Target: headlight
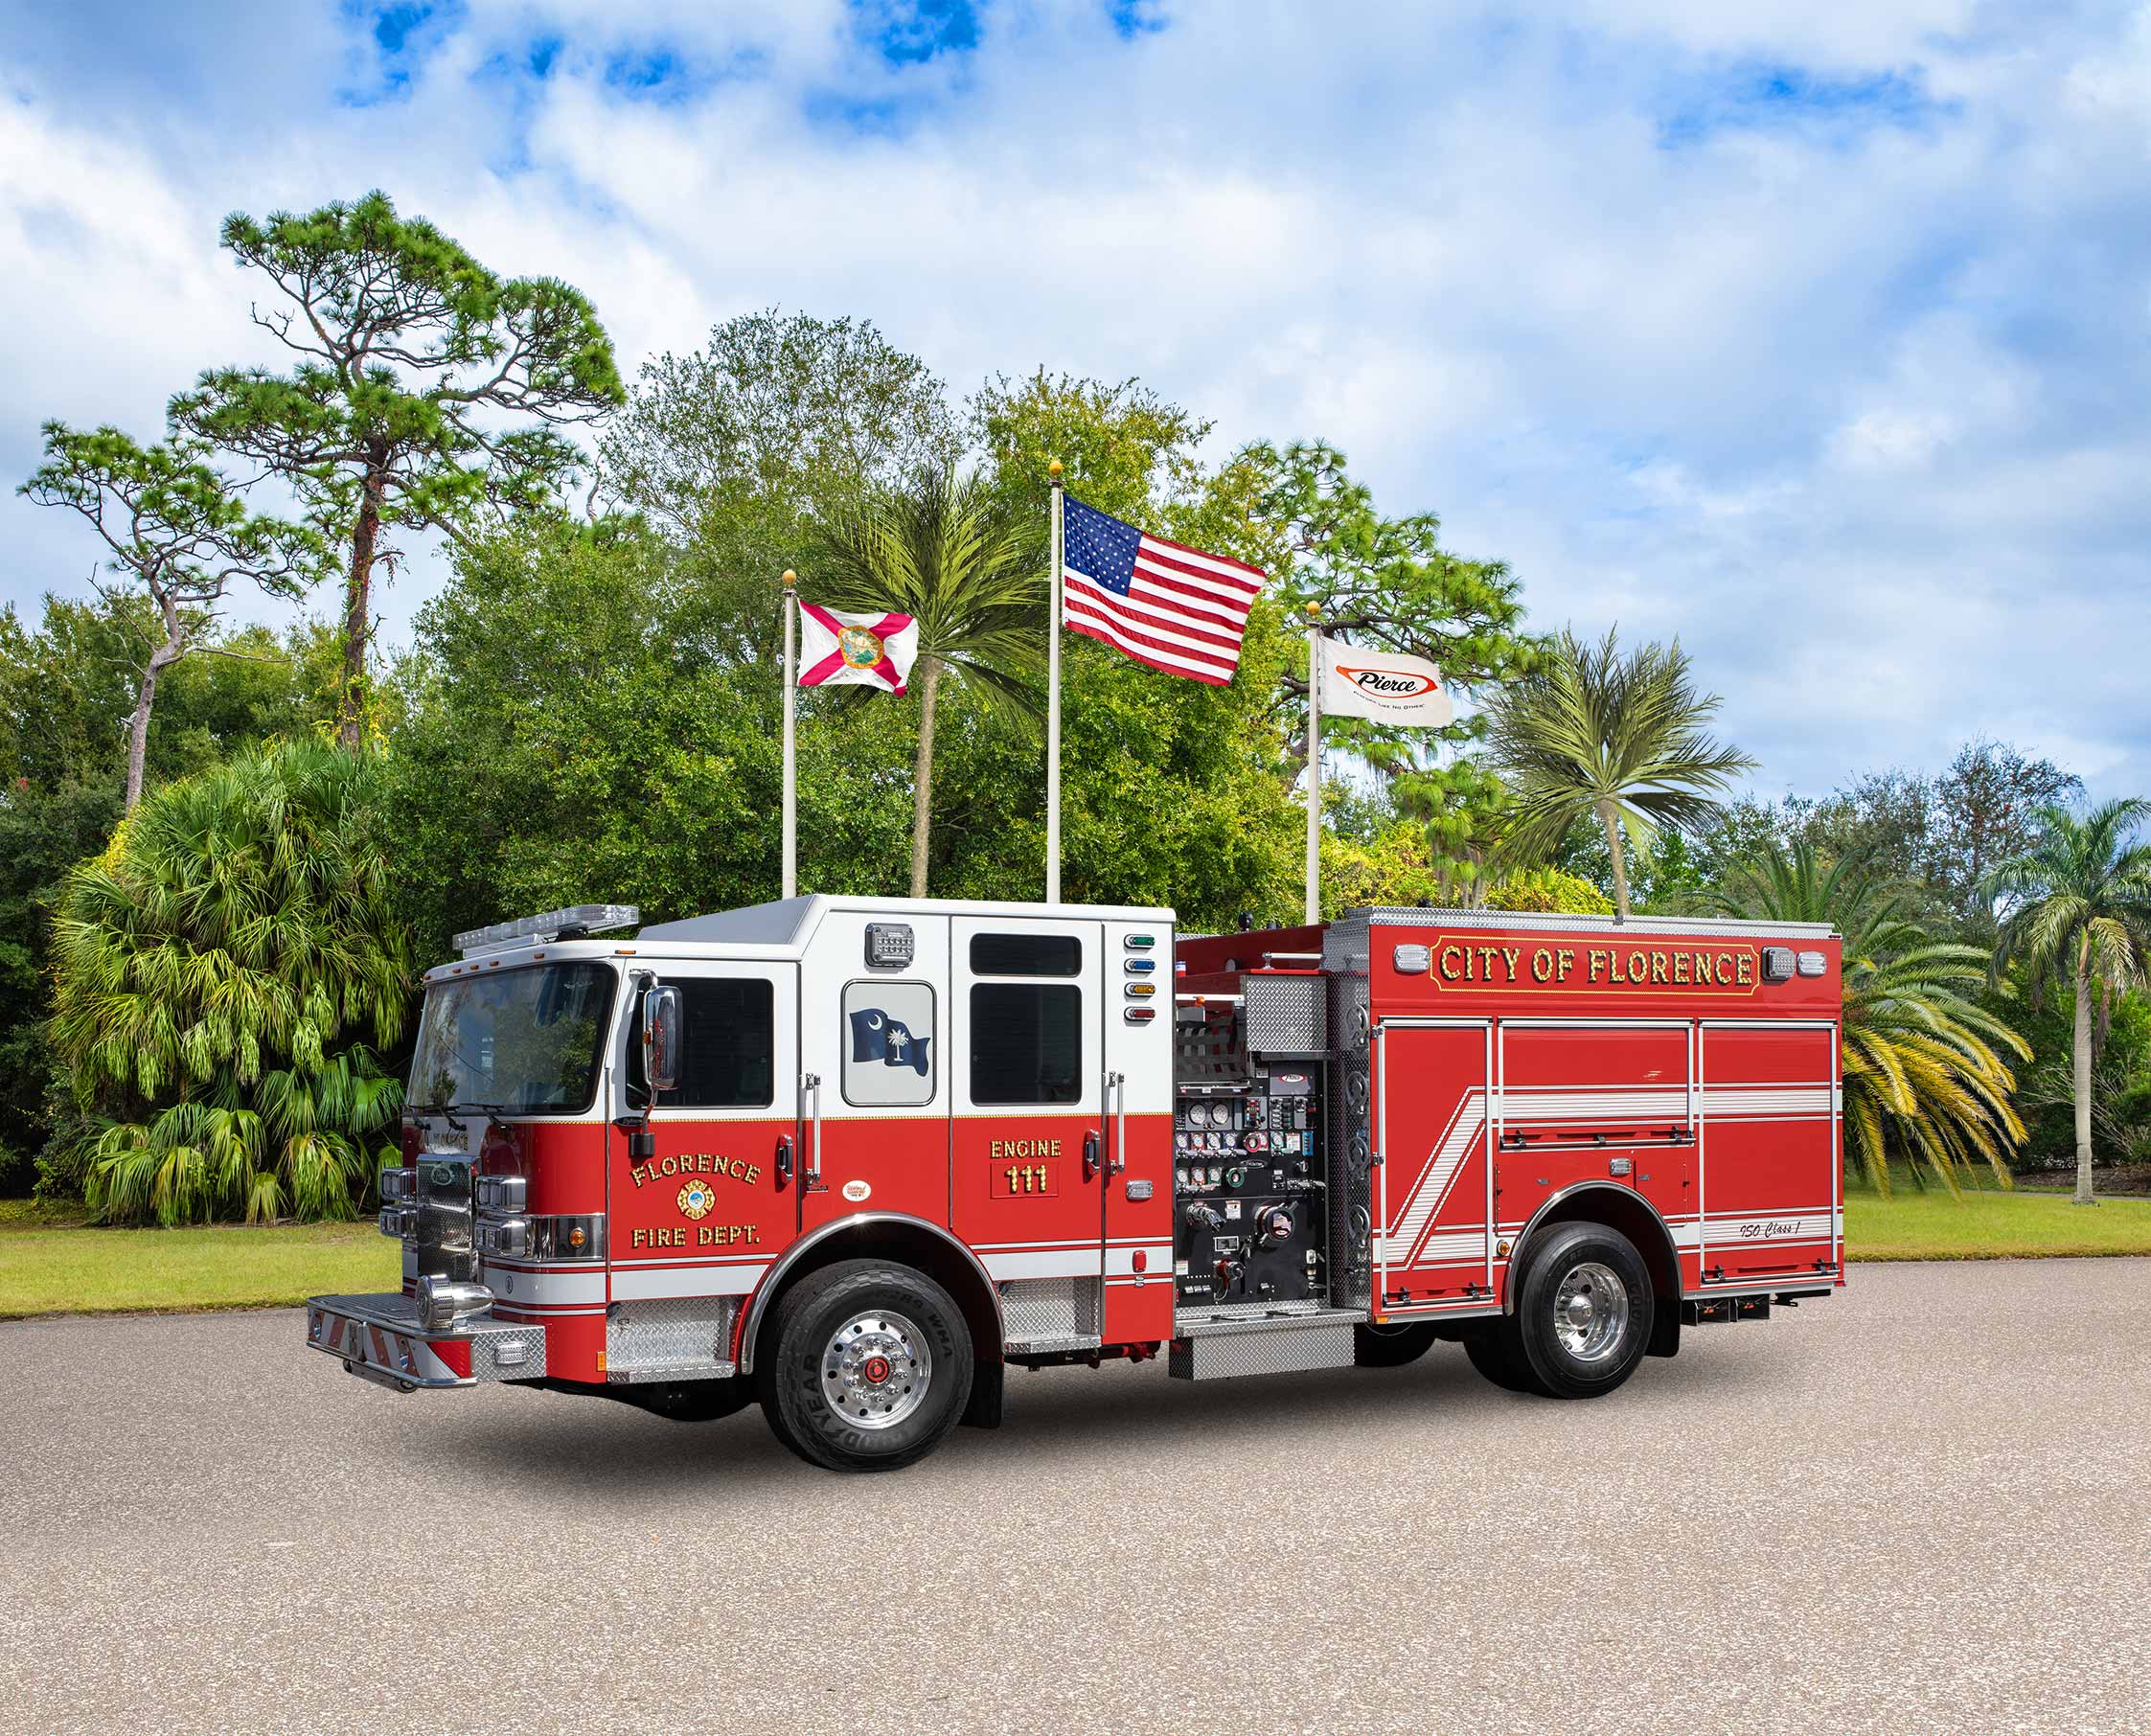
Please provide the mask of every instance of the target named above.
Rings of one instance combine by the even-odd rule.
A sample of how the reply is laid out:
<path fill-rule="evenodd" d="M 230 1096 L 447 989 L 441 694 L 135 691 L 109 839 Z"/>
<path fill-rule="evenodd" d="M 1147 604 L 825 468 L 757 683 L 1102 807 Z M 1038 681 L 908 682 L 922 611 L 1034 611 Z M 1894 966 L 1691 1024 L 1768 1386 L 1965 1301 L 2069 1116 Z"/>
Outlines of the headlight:
<path fill-rule="evenodd" d="M 481 1212 L 507 1217 L 520 1215 L 525 1208 L 527 1198 L 527 1182 L 525 1176 L 510 1175 L 489 1175 L 476 1177 L 474 1188 L 476 1208 Z"/>

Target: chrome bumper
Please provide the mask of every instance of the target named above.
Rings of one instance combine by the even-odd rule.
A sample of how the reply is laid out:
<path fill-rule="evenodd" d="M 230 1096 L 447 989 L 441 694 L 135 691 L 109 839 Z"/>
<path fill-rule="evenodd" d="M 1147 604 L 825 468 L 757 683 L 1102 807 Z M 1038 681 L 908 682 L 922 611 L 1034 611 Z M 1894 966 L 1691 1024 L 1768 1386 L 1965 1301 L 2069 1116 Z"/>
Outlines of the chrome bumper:
<path fill-rule="evenodd" d="M 308 1302 L 308 1341 L 310 1346 L 340 1359 L 348 1372 L 400 1390 L 467 1386 L 497 1381 L 538 1379 L 546 1374 L 545 1333 L 538 1324 L 496 1322 L 489 1313 L 466 1316 L 449 1328 L 424 1326 L 413 1297 L 393 1293 L 316 1296 Z"/>

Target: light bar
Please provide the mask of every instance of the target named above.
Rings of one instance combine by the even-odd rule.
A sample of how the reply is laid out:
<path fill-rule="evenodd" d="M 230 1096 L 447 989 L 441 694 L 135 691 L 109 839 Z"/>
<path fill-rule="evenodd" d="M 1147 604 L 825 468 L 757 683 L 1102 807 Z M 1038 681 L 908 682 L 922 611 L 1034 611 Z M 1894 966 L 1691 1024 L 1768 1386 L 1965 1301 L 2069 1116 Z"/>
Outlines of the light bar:
<path fill-rule="evenodd" d="M 529 943 L 547 943 L 563 938 L 638 925 L 640 909 L 630 904 L 581 904 L 456 934 L 452 945 L 466 957 Z"/>

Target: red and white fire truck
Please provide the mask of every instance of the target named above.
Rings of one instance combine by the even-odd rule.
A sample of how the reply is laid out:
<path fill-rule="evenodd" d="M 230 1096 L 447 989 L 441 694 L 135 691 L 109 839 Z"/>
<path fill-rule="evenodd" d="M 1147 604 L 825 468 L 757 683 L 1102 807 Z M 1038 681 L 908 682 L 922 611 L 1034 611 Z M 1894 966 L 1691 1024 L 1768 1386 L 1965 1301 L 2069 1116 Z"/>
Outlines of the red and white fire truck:
<path fill-rule="evenodd" d="M 403 1129 L 403 1167 L 383 1173 L 381 1228 L 402 1242 L 401 1293 L 313 1298 L 309 1340 L 354 1373 L 400 1390 L 501 1382 L 620 1400 L 678 1420 L 713 1419 L 758 1401 L 777 1436 L 814 1464 L 865 1471 L 914 1462 L 961 1423 L 997 1424 L 1006 1369 L 1165 1356 L 1173 1376 L 1194 1380 L 1407 1361 L 1446 1339 L 1503 1387 L 1566 1399 L 1611 1392 L 1649 1355 L 1674 1355 L 1682 1325 L 1751 1319 L 1842 1285 L 1837 938 L 1820 925 L 1375 908 L 1322 925 L 1177 938 L 1170 909 L 810 897 L 639 928 L 631 906 L 579 906 L 459 936 L 460 960 L 429 971 Z"/>

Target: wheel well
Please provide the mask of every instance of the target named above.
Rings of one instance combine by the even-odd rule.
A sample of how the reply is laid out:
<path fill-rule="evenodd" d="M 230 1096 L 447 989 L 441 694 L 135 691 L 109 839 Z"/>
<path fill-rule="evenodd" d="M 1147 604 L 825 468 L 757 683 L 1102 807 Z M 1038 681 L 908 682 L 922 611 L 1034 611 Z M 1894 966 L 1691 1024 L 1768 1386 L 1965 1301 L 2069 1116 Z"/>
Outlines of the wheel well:
<path fill-rule="evenodd" d="M 1002 1330 L 997 1300 L 973 1256 L 943 1232 L 920 1222 L 879 1217 L 856 1223 L 838 1223 L 798 1251 L 771 1287 L 755 1296 L 743 1329 L 740 1365 L 744 1373 L 754 1367 L 759 1338 L 770 1329 L 782 1295 L 811 1274 L 839 1262 L 869 1257 L 906 1266 L 926 1274 L 946 1290 L 961 1311 L 973 1341 L 974 1362 L 997 1363 L 1001 1360 Z"/>
<path fill-rule="evenodd" d="M 1627 1189 L 1604 1183 L 1581 1187 L 1549 1202 L 1526 1226 L 1518 1243 L 1510 1270 L 1517 1269 L 1516 1262 L 1528 1257 L 1536 1234 L 1560 1222 L 1594 1222 L 1618 1231 L 1636 1246 L 1649 1272 L 1659 1313 L 1677 1316 L 1682 1289 L 1677 1256 L 1669 1229 L 1653 1207 L 1639 1196 Z M 1504 1300 L 1504 1312 L 1514 1313 L 1515 1294 L 1513 1285 Z"/>

